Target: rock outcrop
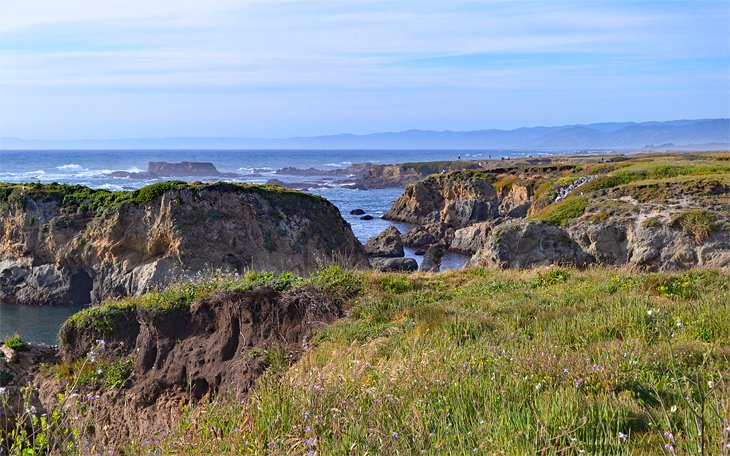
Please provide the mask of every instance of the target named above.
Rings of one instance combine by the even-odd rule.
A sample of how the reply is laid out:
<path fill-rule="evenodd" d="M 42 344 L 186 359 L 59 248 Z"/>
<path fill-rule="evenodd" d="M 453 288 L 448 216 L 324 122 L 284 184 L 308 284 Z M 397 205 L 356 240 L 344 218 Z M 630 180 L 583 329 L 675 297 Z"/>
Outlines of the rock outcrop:
<path fill-rule="evenodd" d="M 57 348 L 42 344 L 27 343 L 23 342 L 19 347 L 12 348 L 0 342 L 0 443 L 4 433 L 15 428 L 19 420 L 28 421 L 26 424 L 31 432 L 32 424 L 25 409 L 34 408 L 41 411 L 43 407 L 36 390 L 32 390 L 28 393 L 23 392 L 23 388 L 32 383 L 42 364 L 53 363 L 57 360 Z"/>
<path fill-rule="evenodd" d="M 404 194 L 397 199 L 390 210 L 382 218 L 393 220 L 424 225 L 434 223 L 444 223 L 456 229 L 461 228 L 477 222 L 493 219 L 498 215 L 499 201 L 495 190 L 482 175 L 466 171 L 431 176 L 424 180 L 408 186 Z"/>
<path fill-rule="evenodd" d="M 475 266 L 482 265 L 504 268 L 527 268 L 535 266 L 543 266 L 556 264 L 583 267 L 595 261 L 593 257 L 584 252 L 582 248 L 574 241 L 566 231 L 559 227 L 545 222 L 537 222 L 522 221 L 498 227 L 493 231 L 483 248 L 470 260 L 469 265 Z"/>
<path fill-rule="evenodd" d="M 58 304 L 100 302 L 105 299 L 138 294 L 185 277 L 221 270 L 240 271 L 247 269 L 308 272 L 333 259 L 353 266 L 367 263 L 364 250 L 335 206 L 322 198 L 293 191 L 241 184 L 187 184 L 179 182 L 165 182 L 130 192 L 115 193 L 76 186 L 44 185 L 20 185 L 3 187 L 0 197 L 0 301 L 33 304 Z"/>
<path fill-rule="evenodd" d="M 373 268 L 382 272 L 413 272 L 418 270 L 418 266 L 417 261 L 413 258 L 403 258 L 405 257 L 397 258 L 375 257 L 370 259 L 370 262 Z"/>
<path fill-rule="evenodd" d="M 148 162 L 148 172 L 120 171 L 115 171 L 105 174 L 106 177 L 114 177 L 136 179 L 145 179 L 168 178 L 173 177 L 177 178 L 198 177 L 213 177 L 226 178 L 241 177 L 235 173 L 226 173 L 220 172 L 211 162 L 192 162 L 184 161 L 179 163 L 161 162 Z"/>
<path fill-rule="evenodd" d="M 453 239 L 449 244 L 449 249 L 454 252 L 463 254 L 472 255 L 481 249 L 493 226 L 493 222 L 482 222 L 454 231 Z"/>
<path fill-rule="evenodd" d="M 420 271 L 427 272 L 439 272 L 441 265 L 443 257 L 446 251 L 446 246 L 438 244 L 435 244 L 428 247 L 424 254 L 423 260 L 420 267 Z"/>
<path fill-rule="evenodd" d="M 404 251 L 400 231 L 394 226 L 390 226 L 378 235 L 368 239 L 365 245 L 365 250 L 368 255 L 374 257 L 404 257 Z"/>
<path fill-rule="evenodd" d="M 369 257 L 371 268 L 385 272 L 389 272 L 393 271 L 402 272 L 410 272 L 418 270 L 418 265 L 415 259 L 411 258 L 405 258 L 402 239 L 402 235 L 398 229 L 392 225 L 379 234 L 369 239 L 366 244 L 365 249 Z"/>
<path fill-rule="evenodd" d="M 531 185 L 516 183 L 509 187 L 506 191 L 502 191 L 500 197 L 499 214 L 505 217 L 516 218 L 521 218 L 526 216 L 532 202 L 533 192 Z"/>

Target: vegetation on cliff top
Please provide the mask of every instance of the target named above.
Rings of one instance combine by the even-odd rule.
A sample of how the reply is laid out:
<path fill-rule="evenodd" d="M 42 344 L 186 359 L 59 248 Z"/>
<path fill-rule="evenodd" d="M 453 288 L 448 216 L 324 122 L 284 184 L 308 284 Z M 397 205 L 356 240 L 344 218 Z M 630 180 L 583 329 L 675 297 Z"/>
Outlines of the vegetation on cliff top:
<path fill-rule="evenodd" d="M 138 297 L 130 297 L 85 309 L 71 316 L 63 325 L 59 334 L 60 341 L 64 343 L 69 332 L 80 330 L 89 330 L 101 337 L 119 326 L 119 322 L 123 322 L 135 317 L 138 310 L 160 314 L 188 307 L 196 301 L 209 298 L 215 293 L 223 291 L 244 291 L 262 287 L 269 287 L 281 292 L 300 286 L 310 284 L 320 291 L 325 291 L 343 300 L 360 292 L 360 284 L 354 273 L 347 272 L 337 265 L 314 272 L 306 280 L 290 272 L 278 274 L 270 272 L 250 272 L 242 275 L 236 274 L 223 274 L 217 277 L 200 280 L 192 279 L 187 282 L 171 286 L 163 290 L 151 292 Z"/>
<path fill-rule="evenodd" d="M 725 400 L 730 394 L 730 275 L 715 271 L 694 271 L 682 274 L 628 274 L 619 269 L 504 271 L 475 269 L 423 275 L 382 274 L 329 268 L 303 280 L 290 275 L 249 275 L 239 280 L 241 288 L 273 284 L 283 289 L 307 283 L 348 297 L 360 293 L 351 303 L 348 317 L 319 332 L 312 341 L 312 350 L 287 370 L 286 363 L 262 376 L 244 404 L 224 397 L 184 410 L 172 431 L 128 444 L 130 453 L 195 454 L 307 454 L 436 454 L 467 451 L 482 454 L 584 453 L 589 454 L 650 454 L 720 452 L 730 441 Z M 228 282 L 213 282 L 186 294 L 172 290 L 136 299 L 137 305 L 171 308 L 232 285 Z"/>
<path fill-rule="evenodd" d="M 196 191 L 212 190 L 233 192 L 240 191 L 258 193 L 268 198 L 284 199 L 293 202 L 299 201 L 304 198 L 316 201 L 322 201 L 322 197 L 278 186 L 221 182 L 214 183 L 186 182 L 173 180 L 152 184 L 133 191 L 112 191 L 101 189 L 94 189 L 81 185 L 76 185 L 52 183 L 48 184 L 32 183 L 18 184 L 0 183 L 0 208 L 7 207 L 11 201 L 16 201 L 25 208 L 25 197 L 29 196 L 43 200 L 53 200 L 58 202 L 61 207 L 70 212 L 89 213 L 98 213 L 110 207 L 117 207 L 129 204 L 134 205 L 146 204 L 168 192 L 189 189 Z"/>
<path fill-rule="evenodd" d="M 730 392 L 726 378 L 730 367 L 730 276 L 715 271 L 697 271 L 679 275 L 627 275 L 618 270 L 579 271 L 558 269 L 524 272 L 487 271 L 478 269 L 434 275 L 361 274 L 365 293 L 352 305 L 351 316 L 328 327 L 315 338 L 316 348 L 285 373 L 264 375 L 245 404 L 218 400 L 183 416 L 175 433 L 156 436 L 135 449 L 179 454 L 249 452 L 273 454 L 419 454 L 434 454 L 467 451 L 482 454 L 582 453 L 625 454 L 697 453 L 701 444 L 707 453 L 719 452 L 729 439 L 723 400 Z"/>

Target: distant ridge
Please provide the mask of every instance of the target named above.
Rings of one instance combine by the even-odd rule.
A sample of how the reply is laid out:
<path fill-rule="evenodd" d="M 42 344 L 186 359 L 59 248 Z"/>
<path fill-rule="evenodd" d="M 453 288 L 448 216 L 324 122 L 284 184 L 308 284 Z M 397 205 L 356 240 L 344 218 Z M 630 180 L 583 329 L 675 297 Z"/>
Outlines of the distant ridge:
<path fill-rule="evenodd" d="M 398 132 L 385 132 L 360 135 L 352 134 L 274 139 L 225 137 L 203 138 L 180 137 L 96 140 L 42 140 L 11 138 L 0 138 L 0 150 L 29 149 L 465 149 L 517 149 L 540 150 L 613 149 L 726 149 L 730 147 L 730 118 L 715 119 L 640 122 L 616 122 L 548 127 L 526 127 L 510 130 L 491 129 L 472 131 L 449 131 L 413 130 Z"/>

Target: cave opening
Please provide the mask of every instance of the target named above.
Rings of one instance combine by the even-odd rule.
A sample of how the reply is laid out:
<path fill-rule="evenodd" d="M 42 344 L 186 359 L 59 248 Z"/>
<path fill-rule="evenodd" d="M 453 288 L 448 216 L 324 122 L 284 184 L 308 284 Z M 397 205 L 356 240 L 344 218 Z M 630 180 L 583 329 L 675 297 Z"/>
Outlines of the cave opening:
<path fill-rule="evenodd" d="M 91 304 L 91 294 L 93 287 L 93 281 L 89 275 L 83 271 L 78 271 L 71 277 L 68 297 L 72 304 Z"/>

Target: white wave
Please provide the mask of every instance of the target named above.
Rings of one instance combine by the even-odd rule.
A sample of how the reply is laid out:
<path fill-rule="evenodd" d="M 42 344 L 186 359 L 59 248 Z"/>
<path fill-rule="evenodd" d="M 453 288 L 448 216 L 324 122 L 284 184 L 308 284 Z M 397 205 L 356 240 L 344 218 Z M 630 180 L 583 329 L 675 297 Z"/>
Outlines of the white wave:
<path fill-rule="evenodd" d="M 112 191 L 120 191 L 124 189 L 124 187 L 120 185 L 110 184 L 104 184 L 99 186 L 96 188 L 109 190 Z"/>
<path fill-rule="evenodd" d="M 65 165 L 64 165 L 56 167 L 56 169 L 61 170 L 77 170 L 82 169 L 82 166 L 77 164 L 67 164 Z"/>
<path fill-rule="evenodd" d="M 134 173 L 140 173 L 145 171 L 135 166 L 132 167 L 128 169 L 124 171 Z"/>

